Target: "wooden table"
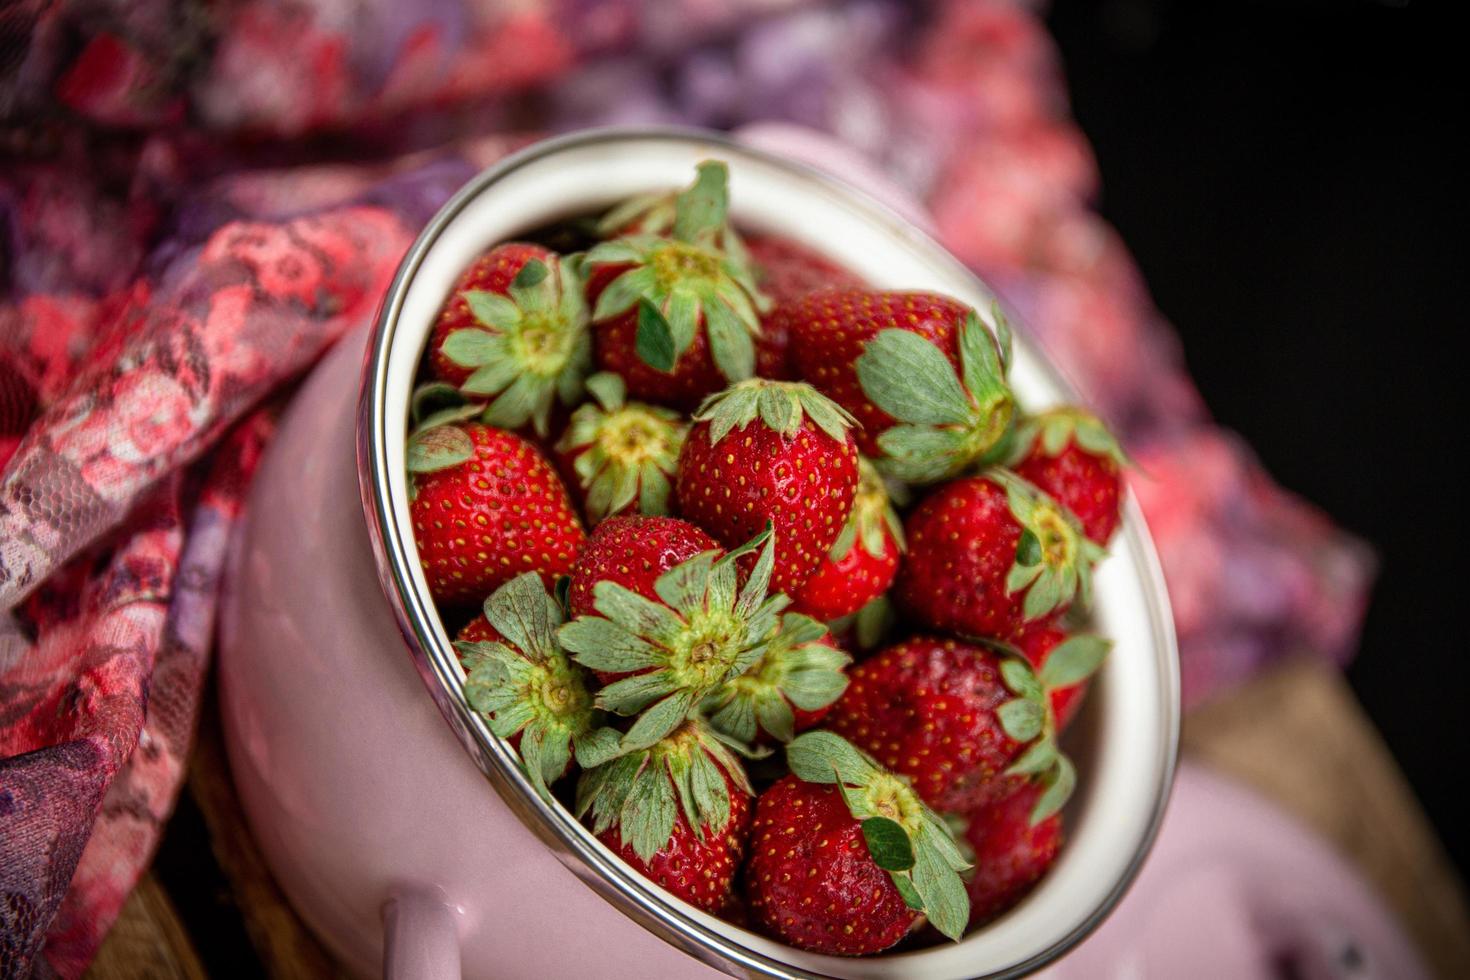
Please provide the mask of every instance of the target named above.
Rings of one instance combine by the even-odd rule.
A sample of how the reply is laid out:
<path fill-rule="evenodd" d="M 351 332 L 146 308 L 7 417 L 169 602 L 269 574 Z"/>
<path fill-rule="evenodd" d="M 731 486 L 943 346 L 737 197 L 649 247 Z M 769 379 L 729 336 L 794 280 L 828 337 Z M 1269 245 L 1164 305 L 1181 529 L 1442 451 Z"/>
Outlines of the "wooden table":
<path fill-rule="evenodd" d="M 1463 888 L 1403 776 L 1339 674 L 1312 662 L 1285 666 L 1188 716 L 1183 737 L 1183 754 L 1249 784 L 1290 811 L 1347 855 L 1394 909 L 1437 973 L 1446 978 L 1470 977 L 1470 919 Z M 339 976 L 329 956 L 303 927 L 275 886 L 241 820 L 212 706 L 207 706 L 188 786 L 153 868 L 130 899 L 89 974 L 102 980 L 260 974 L 285 980 Z"/>

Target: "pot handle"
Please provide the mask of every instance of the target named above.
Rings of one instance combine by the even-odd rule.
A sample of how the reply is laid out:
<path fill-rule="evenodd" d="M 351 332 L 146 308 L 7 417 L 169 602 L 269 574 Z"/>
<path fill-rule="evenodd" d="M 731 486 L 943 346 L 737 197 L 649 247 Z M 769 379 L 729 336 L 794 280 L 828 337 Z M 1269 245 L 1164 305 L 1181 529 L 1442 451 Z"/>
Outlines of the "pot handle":
<path fill-rule="evenodd" d="M 457 912 L 440 897 L 427 895 L 419 891 L 406 891 L 395 894 L 383 907 L 384 937 L 383 980 L 461 980 L 461 963 L 456 921 Z"/>

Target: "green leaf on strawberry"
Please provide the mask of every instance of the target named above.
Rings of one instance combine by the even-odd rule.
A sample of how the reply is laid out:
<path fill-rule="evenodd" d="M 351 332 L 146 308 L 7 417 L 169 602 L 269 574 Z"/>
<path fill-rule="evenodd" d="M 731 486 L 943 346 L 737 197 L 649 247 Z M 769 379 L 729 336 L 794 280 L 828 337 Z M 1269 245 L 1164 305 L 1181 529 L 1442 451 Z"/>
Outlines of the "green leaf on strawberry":
<path fill-rule="evenodd" d="M 769 429 L 784 436 L 796 435 L 804 418 L 810 419 L 817 428 L 838 442 L 845 441 L 850 427 L 855 423 L 851 415 L 809 384 L 754 378 L 735 384 L 705 400 L 693 417 L 695 422 L 710 422 L 709 443 L 716 445 L 732 431 L 743 430 L 758 418 Z"/>
<path fill-rule="evenodd" d="M 848 684 L 843 668 L 852 661 L 849 655 L 826 642 L 827 630 L 823 624 L 798 613 L 783 614 L 779 632 L 770 640 L 760 660 L 749 671 L 724 683 L 705 698 L 701 707 L 713 728 L 743 743 L 754 743 L 762 731 L 779 741 L 788 743 L 796 734 L 796 709 L 811 713 L 826 708 L 839 698 Z"/>
<path fill-rule="evenodd" d="M 594 834 L 618 825 L 622 840 L 628 843 L 642 860 L 648 861 L 671 840 L 678 817 L 683 816 L 698 840 L 723 831 L 731 817 L 731 786 L 748 795 L 752 791 L 742 765 L 728 746 L 698 718 L 692 718 L 650 745 L 632 750 L 583 773 L 577 789 L 575 811 L 580 820 L 590 812 Z"/>
<path fill-rule="evenodd" d="M 1092 455 L 1109 459 L 1121 467 L 1132 467 L 1133 462 L 1116 438 L 1104 423 L 1093 414 L 1075 406 L 1062 406 L 1023 418 L 1017 425 L 1010 456 L 1012 462 L 1017 462 L 1037 447 L 1045 456 L 1054 457 L 1061 455 L 1069 443 L 1073 442 Z"/>
<path fill-rule="evenodd" d="M 591 317 L 599 323 L 639 307 L 636 352 L 651 368 L 668 373 L 689 348 L 702 324 L 707 334 L 714 363 L 728 381 L 748 379 L 754 373 L 754 338 L 761 335 L 760 313 L 768 303 L 756 286 L 748 257 L 728 228 L 728 167 L 720 161 L 706 161 L 698 165 L 695 183 L 674 198 L 670 226 L 662 221 L 633 222 L 634 214 L 626 216 L 637 229 L 634 233 L 597 244 L 585 256 L 586 267 L 612 266 L 623 270 L 598 295 Z M 608 217 L 623 215 L 617 209 Z"/>
<path fill-rule="evenodd" d="M 584 492 L 587 517 L 594 522 L 635 505 L 641 514 L 656 515 L 667 514 L 672 478 L 688 427 L 677 413 L 665 408 L 627 401 L 623 380 L 616 374 L 604 372 L 590 376 L 585 385 L 594 399 L 578 407 L 557 446 L 557 451 L 571 456 L 574 472 Z"/>
<path fill-rule="evenodd" d="M 1015 741 L 1030 744 L 1008 767 L 1005 774 L 1035 779 L 1044 787 L 1030 815 L 1031 824 L 1038 824 L 1062 808 L 1075 787 L 1076 775 L 1074 766 L 1057 745 L 1056 719 L 1052 711 L 1051 691 L 1076 684 L 1088 678 L 1101 666 L 1110 648 L 1109 641 L 1090 635 L 1077 635 L 1056 646 L 1049 654 L 1040 673 L 1035 672 L 1025 657 L 1002 644 L 991 642 L 992 647 L 1006 654 L 999 668 L 1005 685 L 1015 697 L 999 706 L 996 713 L 1006 734 Z"/>
<path fill-rule="evenodd" d="M 1022 609 L 1026 620 L 1033 621 L 1075 601 L 1084 607 L 1090 604 L 1093 565 L 1106 554 L 1106 550 L 1088 538 L 1073 515 L 1048 495 L 1009 470 L 994 468 L 984 474 L 1006 490 L 1008 508 L 1021 529 L 1015 562 L 1007 573 L 1006 590 L 1010 594 L 1026 591 Z"/>
<path fill-rule="evenodd" d="M 999 341 L 971 310 L 959 330 L 959 369 L 933 342 L 915 333 L 895 328 L 880 330 L 854 364 L 863 392 L 872 403 L 899 422 L 877 438 L 886 458 L 881 462 L 887 472 L 903 480 L 926 483 L 953 476 L 992 452 L 1007 436 L 1017 407 L 1005 378 L 1010 348 L 1008 327 Z"/>
<path fill-rule="evenodd" d="M 528 571 L 500 587 L 484 602 L 484 616 L 503 640 L 494 642 L 457 642 L 467 673 L 464 688 L 467 703 L 487 718 L 491 732 L 505 739 L 519 738 L 518 753 L 528 777 L 541 795 L 549 797 L 549 787 L 566 772 L 574 755 L 583 767 L 598 765 L 617 751 L 617 733 L 601 725 L 582 669 L 570 661 L 555 637 L 562 620 L 561 606 L 547 592 L 538 574 Z"/>
<path fill-rule="evenodd" d="M 888 872 L 908 906 L 924 912 L 939 931 L 953 940 L 960 939 L 969 920 L 969 902 L 960 873 L 969 867 L 944 820 L 921 801 L 905 780 L 886 770 L 838 735 L 824 731 L 812 731 L 797 737 L 787 747 L 787 760 L 793 774 L 806 782 L 836 784 L 852 816 L 859 821 L 873 862 Z"/>
<path fill-rule="evenodd" d="M 571 406 L 581 397 L 583 381 L 591 367 L 591 344 L 580 259 L 558 257 L 549 265 L 539 259 L 529 260 L 516 275 L 505 295 L 484 290 L 467 290 L 462 296 L 479 327 L 451 331 L 444 340 L 440 352 L 453 365 L 472 371 L 460 387 L 462 395 L 487 402 L 482 419 L 486 424 L 512 429 L 531 422 L 539 435 L 545 435 L 553 400 L 557 398 Z"/>
<path fill-rule="evenodd" d="M 656 602 L 612 581 L 600 581 L 593 588 L 595 615 L 580 616 L 560 628 L 560 640 L 582 666 L 607 673 L 630 674 L 607 685 L 597 695 L 598 706 L 618 714 L 642 716 L 623 738 L 624 749 L 644 748 L 664 738 L 689 716 L 708 693 L 751 669 L 761 659 L 777 629 L 780 611 L 790 602 L 784 595 L 767 596 L 774 557 L 774 539 L 769 529 L 744 546 L 716 558 L 716 552 L 703 552 L 665 572 L 655 581 Z M 743 585 L 739 583 L 736 561 L 759 548 L 759 555 Z"/>

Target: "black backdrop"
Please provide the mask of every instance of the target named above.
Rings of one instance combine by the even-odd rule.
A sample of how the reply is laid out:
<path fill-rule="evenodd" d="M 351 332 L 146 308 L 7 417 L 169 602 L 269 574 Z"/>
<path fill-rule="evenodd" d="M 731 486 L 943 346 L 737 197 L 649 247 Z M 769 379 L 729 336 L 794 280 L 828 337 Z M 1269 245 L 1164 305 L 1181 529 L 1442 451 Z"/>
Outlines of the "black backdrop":
<path fill-rule="evenodd" d="M 1467 134 L 1463 54 L 1445 4 L 1351 2 L 1199 2 L 1195 0 L 1055 0 L 1050 19 L 1067 70 L 1076 116 L 1093 142 L 1102 172 L 1102 210 L 1134 250 L 1161 310 L 1178 326 L 1190 367 L 1218 420 L 1246 435 L 1278 481 L 1318 503 L 1377 548 L 1382 563 L 1351 683 L 1406 772 L 1459 867 L 1470 866 L 1470 810 L 1464 783 L 1470 744 L 1465 728 L 1467 670 L 1464 491 L 1463 418 L 1465 306 Z"/>

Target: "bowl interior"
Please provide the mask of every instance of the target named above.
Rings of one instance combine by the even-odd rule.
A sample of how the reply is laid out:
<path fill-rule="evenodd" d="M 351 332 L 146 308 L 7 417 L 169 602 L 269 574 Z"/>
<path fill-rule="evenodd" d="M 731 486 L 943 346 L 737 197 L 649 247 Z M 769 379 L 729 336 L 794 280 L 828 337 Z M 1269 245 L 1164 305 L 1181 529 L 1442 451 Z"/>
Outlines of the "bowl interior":
<path fill-rule="evenodd" d="M 921 232 L 857 192 L 821 175 L 707 133 L 593 132 L 539 144 L 482 175 L 445 207 L 410 253 L 385 303 L 365 382 L 364 445 L 373 483 L 364 494 L 379 510 L 375 529 L 392 570 L 391 596 L 431 691 L 466 745 L 522 818 L 543 823 L 539 830 L 570 866 L 667 938 L 727 967 L 785 975 L 950 978 L 1011 975 L 1034 968 L 1069 947 L 1097 923 L 1125 889 L 1152 839 L 1172 774 L 1178 720 L 1177 655 L 1161 576 L 1137 506 L 1129 499 L 1122 528 L 1096 578 L 1095 627 L 1116 644 L 1068 741 L 1079 768 L 1079 787 L 1067 810 L 1068 840 L 1054 868 L 1028 898 L 1001 919 L 956 944 L 854 961 L 804 953 L 705 915 L 672 898 L 622 865 L 564 810 L 542 804 L 517 770 L 508 750 L 463 703 L 461 668 L 431 602 L 413 541 L 404 468 L 404 430 L 413 378 L 430 328 L 459 273 L 485 248 L 562 218 L 599 211 L 617 198 L 687 184 L 698 161 L 718 157 L 730 165 L 732 211 L 742 226 L 789 236 L 823 251 L 880 287 L 935 290 L 956 296 L 988 316 L 993 297 L 984 284 Z M 1021 333 L 1011 379 L 1019 399 L 1031 409 L 1071 399 L 1068 387 Z"/>

